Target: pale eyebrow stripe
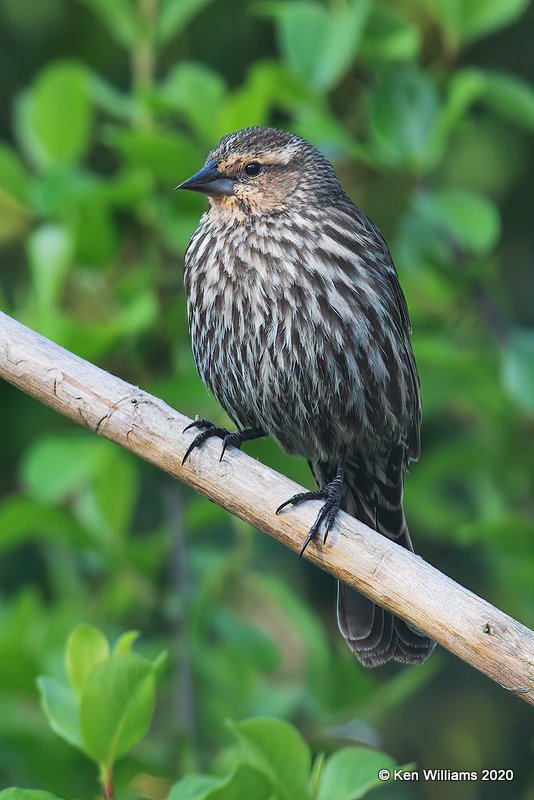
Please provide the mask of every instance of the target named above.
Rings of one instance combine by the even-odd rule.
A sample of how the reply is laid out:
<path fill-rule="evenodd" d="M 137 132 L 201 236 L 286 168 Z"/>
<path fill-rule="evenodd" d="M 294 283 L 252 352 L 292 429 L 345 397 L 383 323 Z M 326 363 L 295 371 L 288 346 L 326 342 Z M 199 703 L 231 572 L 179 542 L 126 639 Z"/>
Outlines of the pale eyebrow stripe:
<path fill-rule="evenodd" d="M 219 160 L 219 165 L 226 167 L 231 167 L 240 164 L 245 165 L 248 163 L 256 161 L 263 166 L 285 166 L 291 161 L 291 154 L 280 154 L 278 157 L 277 154 L 259 154 L 241 155 L 232 155 L 223 160 Z"/>

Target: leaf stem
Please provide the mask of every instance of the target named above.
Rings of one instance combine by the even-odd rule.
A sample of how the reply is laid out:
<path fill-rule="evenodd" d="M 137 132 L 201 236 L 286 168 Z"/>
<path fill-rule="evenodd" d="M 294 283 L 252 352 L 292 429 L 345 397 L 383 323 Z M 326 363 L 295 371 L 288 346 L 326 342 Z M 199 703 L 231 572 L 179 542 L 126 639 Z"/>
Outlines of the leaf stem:
<path fill-rule="evenodd" d="M 137 0 L 137 10 L 139 35 L 131 50 L 132 79 L 134 91 L 138 104 L 139 112 L 137 118 L 138 127 L 144 129 L 151 129 L 153 122 L 152 112 L 147 97 L 153 86 L 155 67 L 155 33 L 159 7 L 159 0 Z"/>
<path fill-rule="evenodd" d="M 100 772 L 100 779 L 102 784 L 104 795 L 105 800 L 112 800 L 113 796 L 114 796 L 113 783 L 112 765 L 107 765 L 103 764 L 105 765 L 101 765 Z"/>

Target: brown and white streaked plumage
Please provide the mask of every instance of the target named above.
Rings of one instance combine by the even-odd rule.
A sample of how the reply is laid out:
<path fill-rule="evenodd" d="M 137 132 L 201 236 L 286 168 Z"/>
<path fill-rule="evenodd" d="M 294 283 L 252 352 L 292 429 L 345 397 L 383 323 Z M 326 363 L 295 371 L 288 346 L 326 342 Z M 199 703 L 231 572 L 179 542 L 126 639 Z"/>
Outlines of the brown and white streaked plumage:
<path fill-rule="evenodd" d="M 224 439 L 224 447 L 263 435 L 273 436 L 286 451 L 306 457 L 321 490 L 291 500 L 295 503 L 320 495 L 326 502 L 304 546 L 323 523 L 328 533 L 339 507 L 406 547 L 412 547 L 402 508 L 403 476 L 408 463 L 419 456 L 420 401 L 418 376 L 409 339 L 410 325 L 405 301 L 386 243 L 373 223 L 352 203 L 340 185 L 332 166 L 318 150 L 296 135 L 269 128 L 250 128 L 226 136 L 208 156 L 205 167 L 180 187 L 206 192 L 210 204 L 187 248 L 184 270 L 193 353 L 201 377 L 239 428 L 233 435 L 200 419 L 197 424 L 202 430 L 191 447 L 197 446 L 213 434 Z M 405 623 L 341 584 L 338 595 L 338 624 L 350 647 L 365 666 L 377 666 L 392 658 L 409 663 L 422 662 L 432 651 L 435 643 Z"/>

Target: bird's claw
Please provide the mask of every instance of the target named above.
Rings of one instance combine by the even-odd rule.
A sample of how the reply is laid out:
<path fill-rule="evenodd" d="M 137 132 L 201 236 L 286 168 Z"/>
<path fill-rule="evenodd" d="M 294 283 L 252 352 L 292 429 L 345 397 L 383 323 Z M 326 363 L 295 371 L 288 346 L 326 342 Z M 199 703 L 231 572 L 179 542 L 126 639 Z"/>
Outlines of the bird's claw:
<path fill-rule="evenodd" d="M 299 553 L 299 557 L 302 557 L 308 545 L 315 537 L 324 521 L 325 529 L 323 543 L 326 543 L 327 538 L 332 528 L 340 508 L 343 490 L 343 482 L 337 477 L 323 488 L 315 491 L 303 492 L 295 495 L 280 505 L 275 512 L 279 514 L 283 509 L 289 505 L 296 506 L 309 500 L 318 499 L 322 499 L 325 501 L 309 531 Z"/>
<path fill-rule="evenodd" d="M 278 515 L 283 509 L 289 505 L 296 506 L 305 501 L 315 499 L 326 499 L 326 494 L 324 489 L 300 493 L 293 496 L 284 502 L 277 508 L 275 513 Z"/>
<path fill-rule="evenodd" d="M 215 424 L 206 419 L 198 417 L 184 429 L 183 433 L 194 427 L 200 429 L 200 433 L 195 437 L 187 449 L 182 460 L 182 466 L 184 465 L 193 450 L 199 447 L 209 438 L 215 436 L 219 438 L 224 438 L 228 433 L 226 429 L 215 426 Z"/>
<path fill-rule="evenodd" d="M 202 418 L 197 415 L 194 420 L 183 429 L 182 434 L 194 427 L 201 429 L 201 430 L 210 428 L 215 427 L 214 423 L 213 423 L 206 419 Z"/>
<path fill-rule="evenodd" d="M 221 462 L 228 446 L 236 447 L 238 450 L 247 438 L 247 432 L 237 430 L 237 431 L 230 432 L 224 428 L 215 426 L 215 424 L 204 418 L 196 417 L 194 421 L 184 428 L 184 432 L 194 427 L 199 428 L 201 432 L 196 436 L 189 446 L 182 460 L 182 465 L 184 465 L 192 451 L 203 444 L 207 439 L 215 436 L 223 440 L 222 450 L 219 460 Z"/>
<path fill-rule="evenodd" d="M 243 436 L 241 431 L 235 431 L 231 432 L 226 432 L 226 434 L 223 438 L 223 445 L 219 461 L 222 461 L 226 450 L 228 446 L 233 446 L 239 449 L 243 443 Z"/>

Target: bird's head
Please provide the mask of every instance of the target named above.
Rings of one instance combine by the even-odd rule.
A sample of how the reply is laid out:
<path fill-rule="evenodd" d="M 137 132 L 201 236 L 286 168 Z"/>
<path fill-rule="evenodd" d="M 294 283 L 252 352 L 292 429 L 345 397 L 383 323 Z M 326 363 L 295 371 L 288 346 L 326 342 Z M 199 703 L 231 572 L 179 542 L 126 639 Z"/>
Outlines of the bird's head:
<path fill-rule="evenodd" d="M 177 188 L 202 192 L 208 195 L 212 208 L 236 216 L 261 216 L 289 210 L 302 203 L 320 204 L 344 195 L 332 166 L 318 150 L 299 136 L 272 128 L 252 127 L 225 136 L 209 154 L 204 167 L 189 179 L 180 184 Z"/>

